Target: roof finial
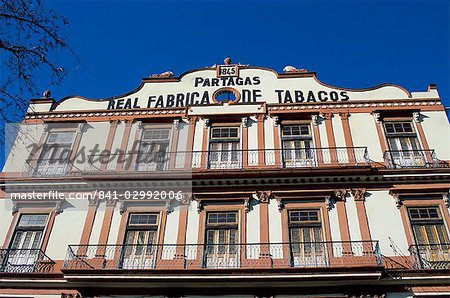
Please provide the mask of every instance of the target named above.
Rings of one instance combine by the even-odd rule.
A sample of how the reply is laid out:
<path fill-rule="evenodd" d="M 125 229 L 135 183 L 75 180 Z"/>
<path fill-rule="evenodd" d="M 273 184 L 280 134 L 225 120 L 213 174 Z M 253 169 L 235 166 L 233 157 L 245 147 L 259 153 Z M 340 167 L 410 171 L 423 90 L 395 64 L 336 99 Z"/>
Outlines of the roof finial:
<path fill-rule="evenodd" d="M 45 90 L 42 95 L 42 98 L 49 99 L 51 96 L 51 91 L 49 90 Z"/>
<path fill-rule="evenodd" d="M 231 58 L 230 57 L 226 57 L 224 60 L 225 65 L 230 65 L 231 63 Z"/>
<path fill-rule="evenodd" d="M 304 73 L 309 71 L 306 69 L 297 69 L 296 67 L 292 66 L 287 66 L 282 70 L 286 73 Z"/>

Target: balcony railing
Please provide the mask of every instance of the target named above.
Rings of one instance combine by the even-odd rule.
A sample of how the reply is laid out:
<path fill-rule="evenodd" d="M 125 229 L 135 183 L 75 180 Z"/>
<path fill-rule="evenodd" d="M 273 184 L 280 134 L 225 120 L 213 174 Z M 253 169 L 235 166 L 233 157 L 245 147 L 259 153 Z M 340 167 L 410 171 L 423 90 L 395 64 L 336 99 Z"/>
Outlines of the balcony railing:
<path fill-rule="evenodd" d="M 4 249 L 0 251 L 0 272 L 15 273 L 42 273 L 51 272 L 55 262 L 47 256 L 44 252 L 39 249 Z"/>
<path fill-rule="evenodd" d="M 369 164 L 369 159 L 366 147 L 337 147 L 335 148 L 282 149 L 248 150 L 201 151 L 185 152 L 166 152 L 162 151 L 151 154 L 132 154 L 112 155 L 106 158 L 99 155 L 91 155 L 88 159 L 88 165 L 84 170 L 88 172 L 125 170 L 134 171 L 164 171 L 172 169 L 179 169 L 186 168 L 195 170 L 210 169 L 236 169 L 256 167 L 288 168 L 317 167 L 331 165 L 352 165 Z"/>
<path fill-rule="evenodd" d="M 445 244 L 426 244 L 412 245 L 409 249 L 411 255 L 413 260 L 413 267 L 417 269 L 450 269 L 450 243 Z"/>
<path fill-rule="evenodd" d="M 76 175 L 80 173 L 80 170 L 74 167 L 73 166 L 73 162 L 67 159 L 61 159 L 56 158 L 52 159 L 29 159 L 25 161 L 24 169 L 22 171 L 22 177 L 34 177 L 38 178 L 55 177 L 67 176 L 70 171 L 70 175 Z"/>
<path fill-rule="evenodd" d="M 390 168 L 429 168 L 448 167 L 447 163 L 441 161 L 437 158 L 434 150 L 391 150 L 384 153 L 384 159 Z"/>
<path fill-rule="evenodd" d="M 70 245 L 63 267 L 66 270 L 133 270 L 150 269 L 154 270 L 187 269 L 259 269 L 282 268 L 323 267 L 368 267 L 381 265 L 381 258 L 377 241 L 356 241 L 354 242 L 325 242 L 303 243 L 240 244 L 168 245 Z"/>

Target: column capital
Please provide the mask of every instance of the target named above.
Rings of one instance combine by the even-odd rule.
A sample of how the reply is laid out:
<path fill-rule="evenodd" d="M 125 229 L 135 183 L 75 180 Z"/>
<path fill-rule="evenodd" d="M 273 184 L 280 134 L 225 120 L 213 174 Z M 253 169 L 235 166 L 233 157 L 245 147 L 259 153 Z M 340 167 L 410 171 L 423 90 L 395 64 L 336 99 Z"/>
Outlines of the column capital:
<path fill-rule="evenodd" d="M 350 192 L 349 189 L 336 189 L 335 191 L 334 189 L 334 194 L 335 198 L 339 199 L 345 202 Z"/>
<path fill-rule="evenodd" d="M 265 114 L 257 114 L 256 116 L 257 122 L 263 122 L 265 118 Z"/>
<path fill-rule="evenodd" d="M 319 116 L 325 120 L 331 120 L 333 118 L 334 114 L 333 112 L 327 112 L 323 113 Z"/>
<path fill-rule="evenodd" d="M 352 189 L 351 192 L 355 201 L 365 201 L 366 191 L 366 189 L 365 188 L 362 188 L 358 189 Z"/>
<path fill-rule="evenodd" d="M 348 112 L 339 112 L 339 116 L 340 116 L 342 120 L 348 120 L 351 114 Z"/>

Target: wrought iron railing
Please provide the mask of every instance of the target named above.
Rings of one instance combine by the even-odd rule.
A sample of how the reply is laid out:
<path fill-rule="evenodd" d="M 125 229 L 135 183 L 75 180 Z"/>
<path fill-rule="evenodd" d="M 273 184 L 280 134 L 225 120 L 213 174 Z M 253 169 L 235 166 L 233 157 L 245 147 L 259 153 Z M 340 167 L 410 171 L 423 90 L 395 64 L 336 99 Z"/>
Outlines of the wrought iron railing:
<path fill-rule="evenodd" d="M 26 160 L 22 173 L 22 177 L 34 177 L 38 178 L 57 177 L 65 176 L 69 174 L 72 175 L 77 175 L 81 173 L 80 168 L 75 167 L 73 162 L 68 159 L 61 159 L 56 158 L 52 159 L 30 159 Z"/>
<path fill-rule="evenodd" d="M 46 255 L 42 250 L 38 249 L 4 249 L 0 251 L 0 272 L 15 273 L 42 273 L 51 272 L 55 263 L 55 262 Z"/>
<path fill-rule="evenodd" d="M 429 168 L 448 167 L 447 163 L 441 161 L 437 158 L 434 150 L 389 150 L 384 153 L 384 159 L 387 164 L 389 168 Z"/>
<path fill-rule="evenodd" d="M 353 242 L 273 243 L 269 244 L 260 243 L 252 244 L 212 244 L 198 245 L 194 244 L 178 245 L 165 244 L 161 245 L 154 244 L 144 245 L 70 245 L 64 262 L 63 269 L 68 270 L 95 270 L 112 269 L 116 270 L 155 269 L 252 269 L 319 267 L 350 267 L 381 266 L 381 256 L 379 250 L 378 241 L 355 241 Z"/>
<path fill-rule="evenodd" d="M 417 269 L 450 269 L 450 242 L 445 244 L 422 244 L 414 245 L 410 246 L 409 250 L 412 257 L 413 263 L 413 267 Z"/>
<path fill-rule="evenodd" d="M 88 165 L 84 168 L 86 172 L 123 170 L 138 171 L 164 171 L 172 169 L 180 169 L 184 168 L 196 170 L 209 169 L 236 169 L 258 167 L 294 168 L 305 167 L 317 167 L 329 165 L 353 165 L 368 164 L 370 161 L 368 155 L 367 147 L 337 147 L 332 148 L 271 149 L 257 150 L 234 150 L 212 151 L 172 152 L 167 152 L 161 151 L 149 154 L 125 154 L 113 155 L 106 157 L 99 155 L 91 155 L 88 159 Z"/>

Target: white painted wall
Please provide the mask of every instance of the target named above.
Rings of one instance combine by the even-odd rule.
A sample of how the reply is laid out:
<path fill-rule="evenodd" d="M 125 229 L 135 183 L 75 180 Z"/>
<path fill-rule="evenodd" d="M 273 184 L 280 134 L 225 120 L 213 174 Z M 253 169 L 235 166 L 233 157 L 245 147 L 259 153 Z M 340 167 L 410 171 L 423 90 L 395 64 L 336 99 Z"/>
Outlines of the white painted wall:
<path fill-rule="evenodd" d="M 178 229 L 180 212 L 180 208 L 174 208 L 174 211 L 169 214 L 167 214 L 166 219 L 166 224 L 163 243 L 166 244 L 176 244 L 177 242 Z"/>
<path fill-rule="evenodd" d="M 372 115 L 368 113 L 353 113 L 349 118 L 349 123 L 354 147 L 367 147 L 369 154 L 369 158 L 374 161 L 380 162 L 384 161 L 380 143 L 376 127 L 375 121 Z"/>
<path fill-rule="evenodd" d="M 120 122 L 117 126 L 111 149 L 112 153 L 113 153 L 118 149 L 120 149 L 120 147 L 123 137 L 125 126 L 124 122 Z"/>
<path fill-rule="evenodd" d="M 248 122 L 248 148 L 249 150 L 253 150 L 258 149 L 258 134 L 256 118 L 254 117 L 249 117 L 250 119 Z"/>
<path fill-rule="evenodd" d="M 347 147 L 345 140 L 345 138 L 342 124 L 342 120 L 339 114 L 334 114 L 332 118 L 332 123 L 336 147 L 340 147 L 345 148 Z M 337 152 L 337 157 L 339 162 L 348 162 L 348 158 L 347 151 L 343 149 L 338 149 Z"/>
<path fill-rule="evenodd" d="M 348 220 L 350 237 L 351 241 L 360 241 L 362 240 L 359 223 L 357 215 L 356 205 L 353 196 L 349 196 L 346 200 L 345 206 Z"/>
<path fill-rule="evenodd" d="M 265 121 L 264 122 L 264 131 L 265 137 L 264 139 L 265 149 L 273 149 L 275 148 L 274 137 L 274 129 L 275 131 L 274 119 L 271 117 L 266 117 Z"/>
<path fill-rule="evenodd" d="M 186 244 L 197 244 L 198 242 L 199 220 L 199 215 L 197 211 L 197 201 L 191 201 L 188 208 L 187 230 L 186 233 Z M 202 224 L 204 223 L 199 223 Z"/>
<path fill-rule="evenodd" d="M 136 132 L 140 124 L 138 122 L 134 122 L 132 125 L 130 132 L 130 133 L 127 146 L 127 152 L 131 152 L 132 151 L 134 142 L 135 142 Z M 140 135 L 139 137 L 138 135 L 138 141 L 139 139 Z"/>
<path fill-rule="evenodd" d="M 248 135 L 248 162 L 249 166 L 257 166 L 258 164 L 258 153 L 255 149 L 258 149 L 258 131 L 257 126 L 258 128 L 257 122 L 255 117 L 249 117 L 248 126 L 247 125 Z M 255 151 L 251 151 L 251 150 L 255 150 Z"/>
<path fill-rule="evenodd" d="M 318 125 L 320 140 L 321 145 L 319 146 L 322 148 L 328 148 L 329 146 L 328 142 L 326 129 L 325 125 L 325 121 L 330 121 L 328 120 L 322 120 L 322 122 Z M 329 163 L 331 159 L 331 154 L 330 156 L 329 150 L 322 150 L 322 156 L 324 163 Z"/>
<path fill-rule="evenodd" d="M 193 147 L 193 151 L 201 151 L 202 149 L 203 133 L 204 125 L 204 121 L 203 119 L 199 119 L 196 124 L 195 126 L 194 141 Z"/>
<path fill-rule="evenodd" d="M 85 219 L 87 214 L 88 204 L 88 200 L 80 200 L 74 199 L 72 200 L 68 200 L 62 213 L 56 215 L 54 224 L 51 231 L 48 244 L 45 252 L 52 260 L 61 260 L 65 259 L 66 253 L 69 245 L 75 245 L 79 244 L 84 225 Z"/>
<path fill-rule="evenodd" d="M 82 135 L 78 151 L 80 154 L 75 161 L 74 168 L 81 170 L 87 169 L 88 165 L 88 159 L 92 153 L 90 152 L 98 143 L 98 149 L 100 152 L 95 153 L 96 157 L 91 157 L 91 160 L 98 160 L 99 156 L 98 157 L 99 153 L 104 150 L 107 138 L 109 132 L 110 126 L 109 122 L 91 122 L 87 123 L 87 128 Z M 85 161 L 83 162 L 81 154 L 83 149 L 84 148 Z"/>
<path fill-rule="evenodd" d="M 13 217 L 12 212 L 12 203 L 10 199 L 0 199 L 0 247 L 2 246 L 5 240 L 7 233 L 12 222 L 11 222 Z"/>
<path fill-rule="evenodd" d="M 261 205 L 257 204 L 253 206 L 253 210 L 245 214 L 241 214 L 241 216 L 246 216 L 246 243 L 260 243 L 260 206 Z"/>
<path fill-rule="evenodd" d="M 422 125 L 424 132 L 426 138 L 430 149 L 434 149 L 438 159 L 446 160 L 450 160 L 450 125 L 444 111 L 432 111 L 428 112 L 422 112 L 423 118 Z"/>
<path fill-rule="evenodd" d="M 184 121 L 180 121 L 178 128 L 179 132 L 177 148 L 177 151 L 183 152 L 187 150 L 186 145 L 187 145 L 188 137 L 188 132 L 189 124 L 187 123 L 183 120 Z"/>
<path fill-rule="evenodd" d="M 100 203 L 100 204 L 97 210 L 89 241 L 89 244 L 98 244 L 99 240 L 100 233 L 105 213 L 105 203 Z"/>
<path fill-rule="evenodd" d="M 391 238 L 396 247 L 397 251 L 403 255 L 409 255 L 407 241 L 402 221 L 400 212 L 396 206 L 395 201 L 392 196 L 389 195 L 388 191 L 369 191 L 370 195 L 366 200 L 366 209 L 370 232 L 372 239 L 379 240 L 380 247 L 382 255 L 390 256 L 394 256 L 396 255 L 390 246 L 392 242 L 388 239 Z"/>
<path fill-rule="evenodd" d="M 282 243 L 282 220 L 281 213 L 282 212 L 278 211 L 278 206 L 276 200 L 270 200 L 268 207 L 268 211 L 269 215 L 268 214 L 269 221 L 268 226 L 269 224 L 269 242 L 272 243 Z"/>
<path fill-rule="evenodd" d="M 41 124 L 5 124 L 5 146 L 7 147 L 11 146 L 11 150 L 6 159 L 3 170 L 8 176 L 8 172 L 23 172 L 26 168 L 26 160 L 30 158 L 37 159 L 39 156 L 33 157 L 30 156 L 31 150 L 35 147 L 29 147 L 34 144 L 37 146 L 42 136 L 45 132 L 45 125 Z"/>
<path fill-rule="evenodd" d="M 113 212 L 113 216 L 109 233 L 108 238 L 107 244 L 123 244 L 121 243 L 117 243 L 119 232 L 122 215 L 120 213 L 119 206 L 116 205 L 116 206 Z M 121 241 L 121 240 L 122 239 L 118 240 Z"/>
<path fill-rule="evenodd" d="M 323 212 L 328 212 L 329 220 L 331 235 L 331 240 L 334 241 L 341 241 L 341 239 L 339 223 L 338 217 L 337 210 L 336 206 L 329 211 L 325 211 Z M 326 215 L 327 214 L 323 215 L 326 216 Z"/>

